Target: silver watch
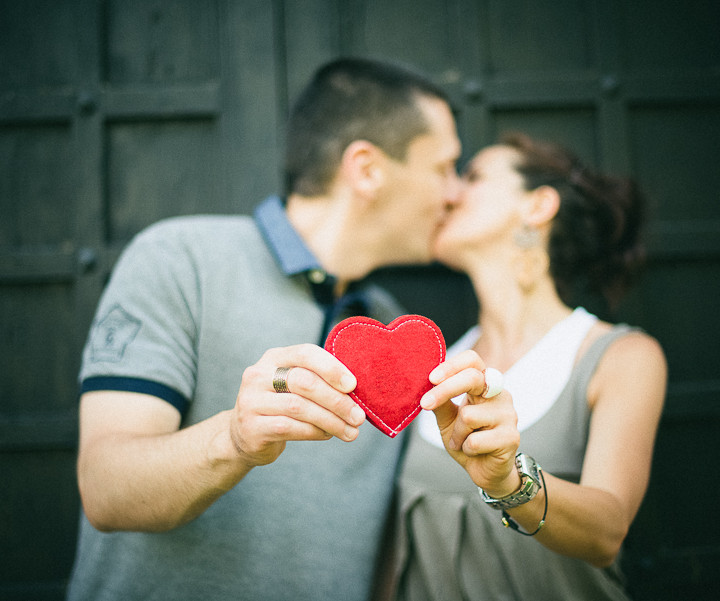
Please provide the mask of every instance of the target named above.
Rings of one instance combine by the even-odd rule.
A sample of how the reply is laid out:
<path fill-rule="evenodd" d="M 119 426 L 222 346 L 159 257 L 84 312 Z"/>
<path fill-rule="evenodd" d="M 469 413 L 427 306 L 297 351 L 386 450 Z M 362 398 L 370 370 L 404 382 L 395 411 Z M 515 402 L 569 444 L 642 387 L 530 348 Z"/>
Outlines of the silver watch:
<path fill-rule="evenodd" d="M 478 488 L 480 494 L 484 502 L 489 506 L 495 509 L 502 510 L 510 509 L 526 503 L 532 500 L 537 494 L 541 487 L 540 475 L 541 467 L 537 464 L 533 458 L 523 453 L 519 453 L 516 457 L 515 461 L 521 480 L 521 485 L 519 490 L 507 496 L 497 499 L 489 496 L 482 488 Z"/>

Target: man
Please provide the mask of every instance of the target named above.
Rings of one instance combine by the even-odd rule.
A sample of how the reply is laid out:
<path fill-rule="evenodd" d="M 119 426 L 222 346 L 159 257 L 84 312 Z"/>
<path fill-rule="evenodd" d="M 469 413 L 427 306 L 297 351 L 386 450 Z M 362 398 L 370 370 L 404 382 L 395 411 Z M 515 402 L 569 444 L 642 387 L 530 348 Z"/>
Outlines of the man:
<path fill-rule="evenodd" d="M 371 587 L 373 566 L 390 496 L 400 444 L 369 427 L 358 431 L 366 416 L 348 395 L 356 383 L 352 373 L 318 345 L 346 307 L 361 302 L 366 312 L 386 322 L 398 313 L 389 299 L 373 290 L 360 296 L 352 283 L 382 265 L 430 261 L 431 240 L 447 203 L 453 203 L 457 185 L 455 166 L 460 150 L 454 120 L 444 93 L 419 76 L 396 67 L 368 60 L 344 59 L 322 67 L 300 97 L 290 116 L 287 143 L 287 202 L 272 197 L 260 205 L 254 217 L 177 218 L 156 225 L 139 235 L 122 256 L 100 303 L 83 360 L 78 477 L 84 512 L 69 599 L 366 599 Z"/>

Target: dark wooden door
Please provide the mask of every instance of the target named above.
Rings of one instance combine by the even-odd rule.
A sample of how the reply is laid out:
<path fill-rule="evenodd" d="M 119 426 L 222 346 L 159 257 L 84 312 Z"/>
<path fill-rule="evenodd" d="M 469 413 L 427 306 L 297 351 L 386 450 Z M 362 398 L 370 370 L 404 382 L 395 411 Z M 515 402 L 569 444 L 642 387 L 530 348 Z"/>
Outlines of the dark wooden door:
<path fill-rule="evenodd" d="M 637 177 L 653 201 L 649 239 L 650 265 L 642 284 L 615 316 L 644 327 L 662 342 L 670 362 L 670 388 L 660 433 L 650 491 L 629 540 L 626 564 L 637 599 L 717 598 L 720 522 L 714 514 L 713 461 L 718 454 L 720 325 L 716 307 L 720 289 L 720 170 L 717 166 L 720 126 L 720 6 L 713 0 L 633 0 L 553 0 L 150 0 L 0 0 L 0 474 L 0 599 L 60 599 L 73 557 L 78 507 L 74 470 L 77 431 L 76 383 L 79 355 L 102 285 L 120 249 L 138 230 L 165 216 L 193 213 L 246 213 L 267 194 L 278 191 L 283 122 L 288 102 L 319 63 L 343 53 L 393 58 L 420 66 L 450 91 L 455 101 L 466 157 L 504 130 L 518 128 L 571 145 L 590 163 Z M 439 267 L 383 270 L 371 276 L 394 289 L 411 310 L 435 318 L 451 340 L 473 321 L 476 308 L 464 278 Z"/>
<path fill-rule="evenodd" d="M 258 199 L 277 188 L 278 118 L 283 109 L 278 86 L 274 9 L 273 2 L 65 1 L 0 2 L 0 374 L 0 471 L 3 475 L 0 516 L 0 599 L 59 599 L 72 564 L 79 506 L 74 473 L 77 426 L 77 373 L 81 348 L 104 280 L 120 249 L 135 232 L 163 217 L 186 213 L 247 213 Z"/>

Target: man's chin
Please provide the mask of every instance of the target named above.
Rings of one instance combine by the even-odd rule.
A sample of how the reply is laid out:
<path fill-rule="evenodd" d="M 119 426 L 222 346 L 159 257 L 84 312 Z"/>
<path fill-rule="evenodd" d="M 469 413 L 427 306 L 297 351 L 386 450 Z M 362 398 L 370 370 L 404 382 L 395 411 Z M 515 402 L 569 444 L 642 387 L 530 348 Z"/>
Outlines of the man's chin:
<path fill-rule="evenodd" d="M 447 253 L 447 247 L 446 242 L 443 237 L 441 231 L 432 240 L 430 252 L 431 256 L 431 260 L 442 263 L 446 263 Z"/>

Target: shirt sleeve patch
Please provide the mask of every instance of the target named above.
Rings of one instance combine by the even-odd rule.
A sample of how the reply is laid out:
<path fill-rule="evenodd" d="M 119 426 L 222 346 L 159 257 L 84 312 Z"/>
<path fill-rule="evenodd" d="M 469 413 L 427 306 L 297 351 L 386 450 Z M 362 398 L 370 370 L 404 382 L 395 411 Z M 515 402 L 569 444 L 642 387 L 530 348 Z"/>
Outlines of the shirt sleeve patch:
<path fill-rule="evenodd" d="M 93 331 L 90 342 L 91 362 L 119 362 L 123 357 L 126 349 L 136 336 L 142 324 L 140 320 L 133 316 L 120 306 L 116 304 L 109 311 L 96 325 Z"/>

